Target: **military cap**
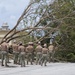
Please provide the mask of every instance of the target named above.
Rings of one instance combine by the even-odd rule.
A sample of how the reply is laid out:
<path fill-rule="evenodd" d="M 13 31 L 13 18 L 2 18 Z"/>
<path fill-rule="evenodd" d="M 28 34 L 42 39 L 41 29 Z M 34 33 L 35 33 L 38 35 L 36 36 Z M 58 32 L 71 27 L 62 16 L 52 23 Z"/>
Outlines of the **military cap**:
<path fill-rule="evenodd" d="M 39 44 L 41 44 L 40 40 L 38 43 Z"/>
<path fill-rule="evenodd" d="M 21 40 L 19 43 L 22 44 Z"/>
<path fill-rule="evenodd" d="M 33 42 L 29 42 L 28 44 L 33 44 Z"/>
<path fill-rule="evenodd" d="M 44 44 L 44 47 L 48 46 L 46 45 L 48 44 Z"/>

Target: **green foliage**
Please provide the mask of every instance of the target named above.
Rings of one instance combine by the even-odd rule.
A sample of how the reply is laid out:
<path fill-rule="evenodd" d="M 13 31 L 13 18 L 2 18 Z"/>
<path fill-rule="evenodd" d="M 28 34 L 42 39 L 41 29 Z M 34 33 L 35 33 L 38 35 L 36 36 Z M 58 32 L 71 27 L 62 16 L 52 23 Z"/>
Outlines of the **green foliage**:
<path fill-rule="evenodd" d="M 75 62 L 75 57 L 74 53 L 70 53 L 68 54 L 67 55 L 67 61 L 74 62 Z"/>
<path fill-rule="evenodd" d="M 59 28 L 60 32 L 61 35 L 57 36 L 55 40 L 57 41 L 58 45 L 60 50 L 57 51 L 55 55 L 58 59 L 63 60 L 70 61 L 71 62 L 75 62 L 75 12 L 74 14 L 75 10 L 74 12 L 75 8 L 75 0 L 55 0 L 53 4 L 52 4 L 50 8 L 52 10 L 51 14 L 52 13 L 55 18 L 56 19 L 56 23 L 54 23 L 53 21 L 53 25 L 57 25 L 56 24 L 57 23 L 58 26 L 60 24 L 60 30 Z M 60 23 L 59 24 L 58 24 L 58 20 Z"/>
<path fill-rule="evenodd" d="M 32 5 L 32 9 L 34 10 L 31 10 L 31 14 L 32 12 L 33 14 L 34 15 L 30 14 L 27 21 L 29 21 L 27 25 L 29 25 L 29 22 L 31 26 L 36 25 L 37 21 L 37 19 L 42 17 L 43 19 L 44 20 L 40 21 L 39 25 L 36 27 L 41 27 L 39 26 L 43 27 L 47 26 L 47 28 L 50 27 L 51 29 L 43 29 L 44 33 L 46 36 L 47 37 L 49 38 L 51 36 L 49 35 L 58 31 L 61 33 L 57 36 L 56 36 L 55 40 L 57 43 L 58 48 L 59 46 L 59 50 L 57 50 L 55 54 L 56 58 L 60 59 L 61 60 L 70 61 L 68 60 L 72 61 L 73 60 L 74 62 L 75 56 L 75 0 L 54 0 L 54 2 L 50 4 L 46 1 L 51 1 L 49 0 L 33 0 L 33 2 L 36 2 Z M 36 30 L 35 32 L 37 37 L 38 38 L 43 37 L 42 34 L 42 32 Z M 49 43 L 49 39 L 45 39 L 41 42 L 45 42 Z M 47 18 L 44 19 L 44 17 L 46 17 L 47 15 Z M 50 23 L 48 24 L 47 22 L 49 21 Z M 29 41 L 29 36 L 27 37 L 28 39 Z M 43 17 L 42 14 L 42 13 L 44 13 Z M 44 14 L 45 9 L 46 11 Z M 55 31 L 52 31 L 52 30 L 53 28 L 53 30 Z M 54 29 L 57 29 L 55 30 Z"/>

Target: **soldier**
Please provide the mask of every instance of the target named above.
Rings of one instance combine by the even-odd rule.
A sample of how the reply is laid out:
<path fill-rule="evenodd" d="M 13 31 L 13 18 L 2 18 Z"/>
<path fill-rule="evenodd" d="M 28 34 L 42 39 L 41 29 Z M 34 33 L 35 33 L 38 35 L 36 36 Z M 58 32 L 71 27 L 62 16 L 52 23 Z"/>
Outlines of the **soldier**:
<path fill-rule="evenodd" d="M 13 52 L 12 47 L 12 45 L 9 45 L 8 50 L 8 59 L 7 60 L 9 64 L 10 62 L 9 60 L 10 56 L 9 58 L 10 54 L 14 53 Z"/>
<path fill-rule="evenodd" d="M 48 59 L 47 56 L 48 58 L 48 53 L 47 44 L 44 44 L 44 48 L 42 50 L 42 55 L 41 62 L 41 66 L 42 66 L 44 62 L 44 66 L 48 66 L 46 64 Z"/>
<path fill-rule="evenodd" d="M 23 46 L 21 42 L 18 48 L 19 54 L 19 56 L 21 67 L 25 67 L 25 56 L 26 50 L 24 46 Z"/>
<path fill-rule="evenodd" d="M 29 42 L 28 46 L 26 47 L 27 57 L 27 65 L 29 60 L 32 66 L 33 62 L 32 64 L 33 58 L 33 53 L 34 49 L 33 46 L 33 42 Z"/>
<path fill-rule="evenodd" d="M 35 47 L 36 55 L 36 64 L 38 64 L 39 62 L 39 65 L 41 60 L 42 54 L 42 47 L 40 42 L 38 42 L 38 44 L 36 48 Z"/>
<path fill-rule="evenodd" d="M 4 38 L 2 45 L 1 43 L 1 51 L 2 57 L 1 58 L 2 62 L 1 66 L 4 66 L 4 63 L 3 65 L 5 59 L 5 66 L 9 66 L 7 65 L 8 55 L 8 42 L 7 44 Z"/>
<path fill-rule="evenodd" d="M 18 50 L 18 46 L 16 42 L 16 41 L 15 39 L 12 45 L 13 52 L 14 56 L 14 64 L 17 64 L 18 60 L 18 56 L 19 54 Z"/>
<path fill-rule="evenodd" d="M 51 43 L 48 48 L 49 52 L 48 56 L 49 54 L 49 63 L 51 60 L 54 61 L 54 46 L 51 44 L 53 43 Z"/>

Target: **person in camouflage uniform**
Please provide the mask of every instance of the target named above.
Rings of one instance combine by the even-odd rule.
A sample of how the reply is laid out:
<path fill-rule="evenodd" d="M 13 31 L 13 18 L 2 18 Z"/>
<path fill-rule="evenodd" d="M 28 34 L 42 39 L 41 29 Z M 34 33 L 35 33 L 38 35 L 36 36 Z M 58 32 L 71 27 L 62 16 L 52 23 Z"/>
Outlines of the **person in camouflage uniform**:
<path fill-rule="evenodd" d="M 2 62 L 1 66 L 4 66 L 3 62 L 4 64 L 4 59 L 5 61 L 5 66 L 9 66 L 7 64 L 8 60 L 7 62 L 8 56 L 8 45 L 9 47 L 8 42 L 7 44 L 4 38 L 2 45 L 1 43 L 1 53 L 2 57 L 1 58 Z"/>
<path fill-rule="evenodd" d="M 54 61 L 54 47 L 52 43 L 51 43 L 48 48 L 49 52 L 48 50 L 49 62 L 52 61 L 50 60 Z"/>
<path fill-rule="evenodd" d="M 40 42 L 38 42 L 38 44 L 35 49 L 36 55 L 36 64 L 40 63 L 38 64 L 40 64 L 42 55 L 42 47 Z"/>
<path fill-rule="evenodd" d="M 18 62 L 18 57 L 19 53 L 18 50 L 18 46 L 16 42 L 16 41 L 15 39 L 12 45 L 13 52 L 14 58 L 13 56 L 14 62 L 14 64 L 17 64 Z"/>
<path fill-rule="evenodd" d="M 44 48 L 42 50 L 42 54 L 41 63 L 41 67 L 44 63 L 44 66 L 48 66 L 46 65 L 48 58 L 48 49 L 46 44 L 44 44 Z"/>
<path fill-rule="evenodd" d="M 18 48 L 19 54 L 19 56 L 21 67 L 25 67 L 25 59 L 26 49 L 25 48 L 22 44 L 21 42 Z"/>
<path fill-rule="evenodd" d="M 33 63 L 32 64 L 33 60 L 33 50 L 34 52 L 33 42 L 29 42 L 28 46 L 26 47 L 27 59 L 27 65 L 30 60 L 31 66 Z"/>

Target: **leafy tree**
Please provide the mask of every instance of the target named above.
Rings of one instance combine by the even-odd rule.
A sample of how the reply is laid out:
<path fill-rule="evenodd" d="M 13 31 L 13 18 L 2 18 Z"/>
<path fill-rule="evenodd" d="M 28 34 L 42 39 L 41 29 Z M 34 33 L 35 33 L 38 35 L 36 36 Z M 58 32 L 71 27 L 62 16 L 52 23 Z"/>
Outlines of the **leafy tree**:
<path fill-rule="evenodd" d="M 51 12 L 55 18 L 57 20 L 61 22 L 60 25 L 60 30 L 59 28 L 60 32 L 61 35 L 57 36 L 56 39 L 58 41 L 56 41 L 58 44 L 58 46 L 60 50 L 58 50 L 59 55 L 58 53 L 59 57 L 61 54 L 61 57 L 67 59 L 68 60 L 67 56 L 71 54 L 69 53 L 73 54 L 73 59 L 71 57 L 72 61 L 74 58 L 75 60 L 75 38 L 74 40 L 75 35 L 74 30 L 75 32 L 75 24 L 74 26 L 75 22 L 74 19 L 75 21 L 75 12 L 74 14 L 75 10 L 74 12 L 75 6 L 75 0 L 55 0 L 53 4 L 51 6 L 52 12 Z"/>
<path fill-rule="evenodd" d="M 9 32 L 7 33 L 3 39 L 5 38 L 7 41 L 8 43 L 11 39 L 12 40 L 16 38 L 21 38 L 22 36 L 24 41 L 25 40 L 29 37 L 32 36 L 34 43 L 38 41 L 40 41 L 47 40 L 44 42 L 49 41 L 49 39 L 51 36 L 52 34 L 55 40 L 54 42 L 58 47 L 58 49 L 55 55 L 57 57 L 59 57 L 63 59 L 64 60 L 71 59 L 67 57 L 71 55 L 73 56 L 71 57 L 75 56 L 75 24 L 74 26 L 75 22 L 75 0 L 51 0 L 53 1 L 49 0 L 31 0 L 29 4 L 22 14 L 20 18 L 18 19 L 17 23 L 13 29 Z M 15 35 L 21 32 L 22 32 L 23 32 L 23 34 L 16 36 Z M 11 32 L 15 32 L 13 33 L 9 36 L 9 35 Z M 31 40 L 26 41 L 28 42 Z M 58 35 L 58 36 L 55 35 L 59 34 Z"/>

